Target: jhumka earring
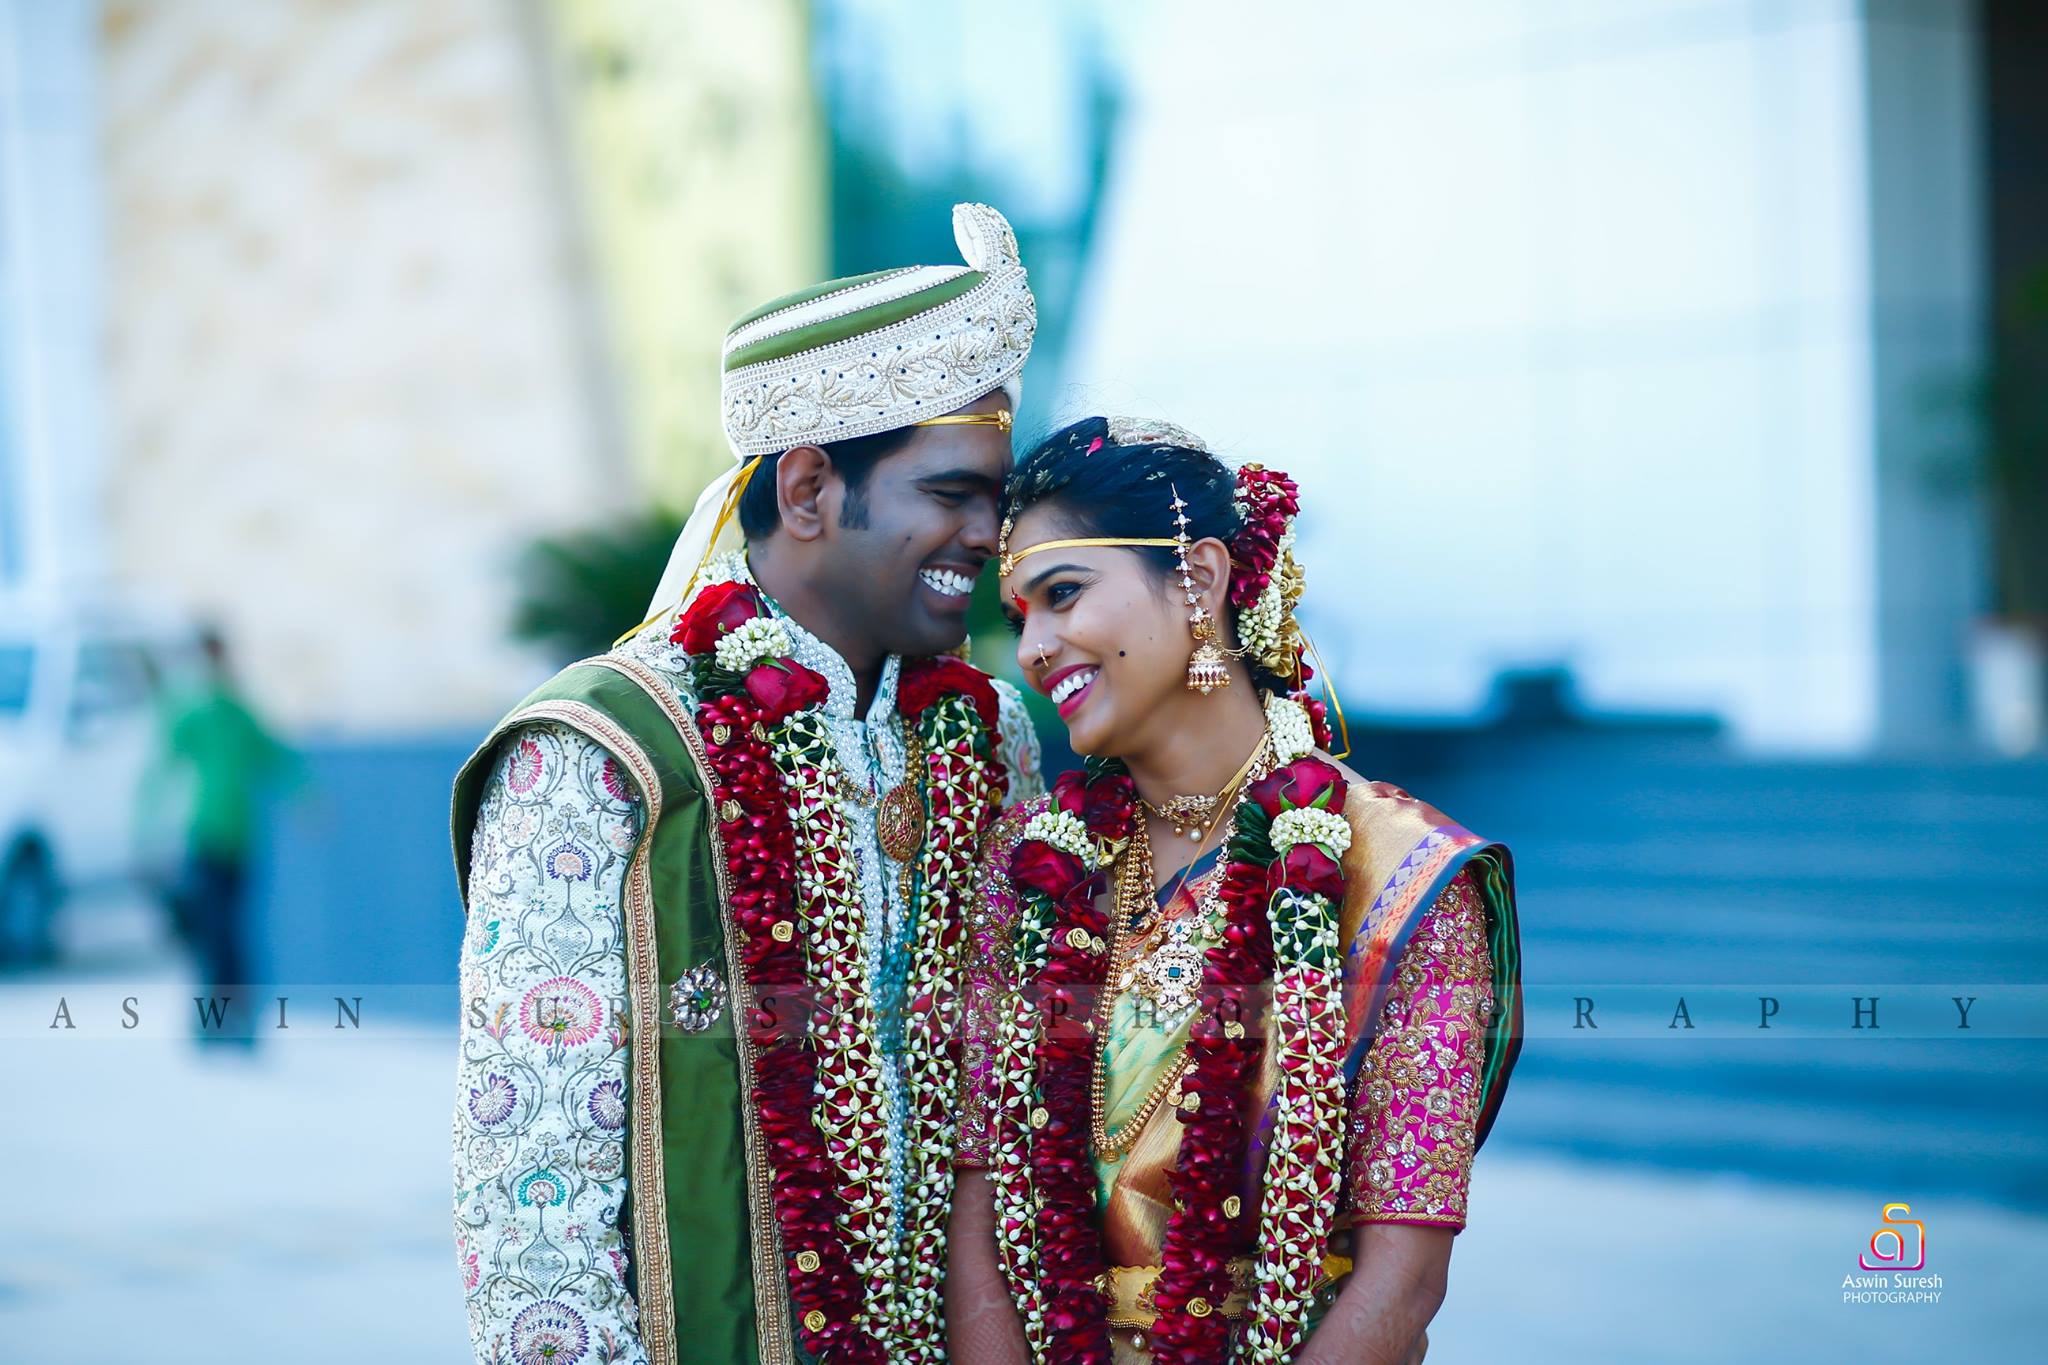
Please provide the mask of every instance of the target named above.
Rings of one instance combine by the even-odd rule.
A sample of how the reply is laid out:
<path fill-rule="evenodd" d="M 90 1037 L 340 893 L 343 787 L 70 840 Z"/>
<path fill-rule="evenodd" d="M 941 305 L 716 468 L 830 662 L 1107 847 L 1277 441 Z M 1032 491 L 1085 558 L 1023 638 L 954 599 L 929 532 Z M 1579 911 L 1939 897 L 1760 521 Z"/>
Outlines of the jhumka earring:
<path fill-rule="evenodd" d="M 1195 646 L 1187 668 L 1186 687 L 1205 696 L 1230 685 L 1230 678 L 1219 636 L 1206 608 L 1199 605 L 1187 556 L 1191 543 L 1186 529 L 1190 522 L 1185 513 L 1186 502 L 1178 497 L 1177 486 L 1173 491 L 1172 507 L 1175 513 L 1175 543 L 1179 576 L 1186 603 L 1191 607 L 1190 620 Z"/>
<path fill-rule="evenodd" d="M 1197 620 L 1194 626 L 1195 650 L 1188 665 L 1186 684 L 1189 690 L 1198 691 L 1205 696 L 1216 690 L 1229 687 L 1231 681 L 1214 625 L 1207 619 Z"/>

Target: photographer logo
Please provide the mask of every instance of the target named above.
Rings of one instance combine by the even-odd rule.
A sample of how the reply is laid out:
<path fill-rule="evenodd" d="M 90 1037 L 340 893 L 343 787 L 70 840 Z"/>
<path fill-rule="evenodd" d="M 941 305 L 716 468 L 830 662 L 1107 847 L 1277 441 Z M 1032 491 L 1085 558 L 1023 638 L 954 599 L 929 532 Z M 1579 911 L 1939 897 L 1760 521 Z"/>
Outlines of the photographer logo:
<path fill-rule="evenodd" d="M 1883 1204 L 1878 1227 L 1870 1234 L 1867 1245 L 1859 1251 L 1857 1263 L 1861 1273 L 1846 1274 L 1842 1283 L 1842 1301 L 1846 1304 L 1934 1304 L 1940 1301 L 1943 1284 L 1940 1274 L 1924 1273 L 1927 1262 L 1927 1239 L 1924 1221 L 1910 1217 L 1911 1207 L 1902 1201 Z"/>

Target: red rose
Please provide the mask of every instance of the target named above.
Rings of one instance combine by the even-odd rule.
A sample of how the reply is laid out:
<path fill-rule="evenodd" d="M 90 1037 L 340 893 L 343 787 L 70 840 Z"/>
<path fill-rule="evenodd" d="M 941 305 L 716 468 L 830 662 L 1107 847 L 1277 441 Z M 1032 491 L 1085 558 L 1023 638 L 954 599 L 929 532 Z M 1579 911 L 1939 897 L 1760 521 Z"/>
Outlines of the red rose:
<path fill-rule="evenodd" d="M 1091 832 L 1112 839 L 1120 839 L 1129 836 L 1135 813 L 1136 795 L 1134 784 L 1126 772 L 1113 771 L 1086 785 L 1080 816 Z"/>
<path fill-rule="evenodd" d="M 712 653 L 720 637 L 748 621 L 766 614 L 766 608 L 756 588 L 747 583 L 730 582 L 707 586 L 684 613 L 671 635 L 672 642 L 680 644 L 686 652 L 695 655 Z"/>
<path fill-rule="evenodd" d="M 950 656 L 937 656 L 906 661 L 899 680 L 897 701 L 899 712 L 913 719 L 944 696 L 956 694 L 966 696 L 972 703 L 984 726 L 993 732 L 997 726 L 998 701 L 988 676 L 964 661 Z"/>
<path fill-rule="evenodd" d="M 829 684 L 820 674 L 790 659 L 765 661 L 752 668 L 743 682 L 750 698 L 764 709 L 766 723 L 778 723 L 800 710 L 820 704 L 829 696 Z"/>
<path fill-rule="evenodd" d="M 1292 887 L 1306 894 L 1322 895 L 1335 903 L 1341 903 L 1344 891 L 1345 877 L 1341 864 L 1330 857 L 1317 845 L 1304 843 L 1292 846 L 1277 869 L 1278 882 Z"/>
<path fill-rule="evenodd" d="M 1061 773 L 1054 781 L 1051 794 L 1054 809 L 1080 817 L 1087 804 L 1088 790 L 1085 771 L 1079 769 L 1070 769 Z"/>
<path fill-rule="evenodd" d="M 1334 766 L 1320 759 L 1304 757 L 1277 770 L 1253 786 L 1248 796 L 1271 818 L 1285 810 L 1318 806 L 1341 813 L 1346 795 L 1346 782 Z"/>
<path fill-rule="evenodd" d="M 1013 856 L 1011 867 L 1011 879 L 1018 885 L 1042 892 L 1056 901 L 1061 900 L 1088 877 L 1088 872 L 1078 857 L 1038 840 L 1031 840 L 1019 844 Z"/>

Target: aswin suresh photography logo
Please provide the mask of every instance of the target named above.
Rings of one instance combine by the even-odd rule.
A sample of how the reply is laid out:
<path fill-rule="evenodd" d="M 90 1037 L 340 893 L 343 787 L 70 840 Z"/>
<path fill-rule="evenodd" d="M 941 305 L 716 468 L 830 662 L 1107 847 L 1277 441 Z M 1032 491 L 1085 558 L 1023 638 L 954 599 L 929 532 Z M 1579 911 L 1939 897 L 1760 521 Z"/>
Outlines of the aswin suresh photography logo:
<path fill-rule="evenodd" d="M 1860 1273 L 1846 1273 L 1842 1285 L 1842 1301 L 1846 1304 L 1934 1304 L 1940 1301 L 1943 1284 L 1940 1274 L 1927 1272 L 1927 1237 L 1924 1221 L 1909 1217 L 1911 1209 L 1907 1203 L 1887 1203 L 1882 1206 L 1880 1223 L 1856 1258 Z"/>

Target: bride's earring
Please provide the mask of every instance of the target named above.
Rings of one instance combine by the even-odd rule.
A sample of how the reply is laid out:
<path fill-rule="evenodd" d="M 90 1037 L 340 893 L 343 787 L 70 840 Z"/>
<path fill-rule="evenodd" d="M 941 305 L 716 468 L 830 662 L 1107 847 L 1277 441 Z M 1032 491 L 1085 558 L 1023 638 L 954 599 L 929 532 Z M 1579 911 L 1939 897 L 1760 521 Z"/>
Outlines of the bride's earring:
<path fill-rule="evenodd" d="M 1205 696 L 1230 684 L 1230 678 L 1216 628 L 1205 608 L 1199 605 L 1188 560 L 1191 541 L 1186 529 L 1190 522 L 1185 513 L 1186 504 L 1173 488 L 1171 508 L 1175 511 L 1175 548 L 1178 561 L 1178 577 L 1191 612 L 1190 621 L 1196 646 L 1187 668 L 1186 687 Z"/>
<path fill-rule="evenodd" d="M 1195 619 L 1193 628 L 1196 647 L 1188 664 L 1186 682 L 1187 689 L 1207 695 L 1216 690 L 1229 687 L 1231 680 L 1215 627 L 1203 613 Z"/>

